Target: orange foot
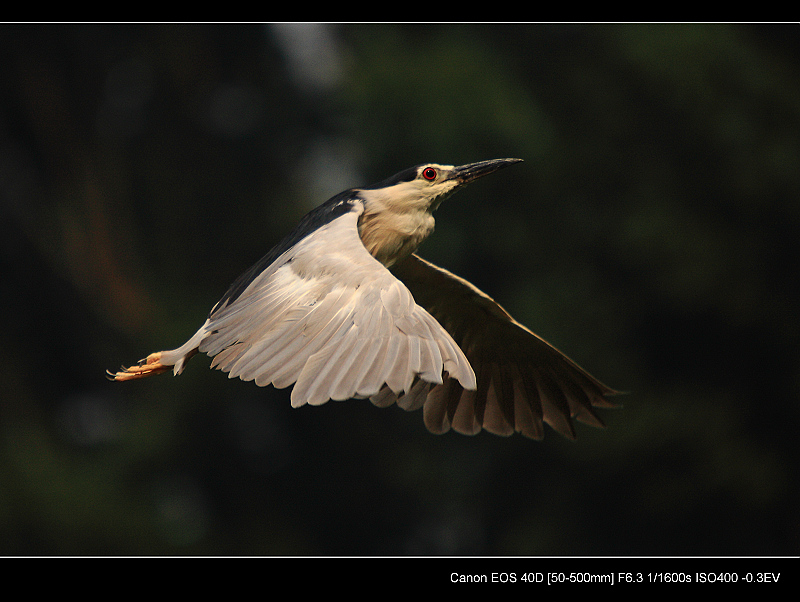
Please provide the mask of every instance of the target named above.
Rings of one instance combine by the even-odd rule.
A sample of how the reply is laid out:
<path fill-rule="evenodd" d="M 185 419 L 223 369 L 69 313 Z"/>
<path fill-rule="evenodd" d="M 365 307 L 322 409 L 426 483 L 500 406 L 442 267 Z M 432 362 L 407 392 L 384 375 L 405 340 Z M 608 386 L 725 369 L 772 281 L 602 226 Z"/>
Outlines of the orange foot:
<path fill-rule="evenodd" d="M 161 352 L 151 353 L 147 358 L 139 361 L 137 365 L 128 368 L 123 367 L 121 371 L 114 373 L 107 371 L 109 379 L 115 381 L 124 381 L 142 378 L 171 370 L 172 366 L 160 364 Z"/>

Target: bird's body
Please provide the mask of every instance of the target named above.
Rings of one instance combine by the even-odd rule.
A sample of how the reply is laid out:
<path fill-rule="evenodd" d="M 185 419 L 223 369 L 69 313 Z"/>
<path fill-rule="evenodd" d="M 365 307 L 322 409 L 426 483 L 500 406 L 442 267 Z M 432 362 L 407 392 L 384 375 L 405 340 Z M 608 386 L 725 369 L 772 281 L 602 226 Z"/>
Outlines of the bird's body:
<path fill-rule="evenodd" d="M 464 184 L 519 160 L 503 159 L 456 167 L 428 164 L 412 167 L 374 186 L 342 192 L 304 216 L 297 228 L 231 285 L 193 337 L 178 349 L 154 353 L 134 366 L 111 375 L 114 380 L 128 380 L 170 370 L 180 375 L 187 360 L 200 351 L 214 358 L 211 365 L 235 377 L 281 388 L 293 385 L 292 406 L 367 397 L 378 407 L 395 403 L 408 410 L 424 408 L 425 423 L 432 432 L 455 430 L 472 435 L 482 428 L 504 436 L 518 431 L 532 438 L 542 438 L 542 420 L 569 437 L 575 437 L 571 416 L 593 425 L 603 425 L 591 406 L 614 407 L 604 396 L 615 393 L 516 321 L 489 297 L 469 283 L 413 254 L 434 228 L 433 212 L 442 200 Z"/>

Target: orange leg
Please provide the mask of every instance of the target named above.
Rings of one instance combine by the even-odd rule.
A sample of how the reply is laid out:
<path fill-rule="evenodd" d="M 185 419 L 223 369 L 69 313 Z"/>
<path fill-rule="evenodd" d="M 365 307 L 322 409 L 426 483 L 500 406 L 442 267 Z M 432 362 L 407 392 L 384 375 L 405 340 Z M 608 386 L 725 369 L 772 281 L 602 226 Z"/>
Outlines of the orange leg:
<path fill-rule="evenodd" d="M 139 361 L 137 365 L 127 368 L 123 367 L 121 371 L 114 373 L 107 371 L 110 380 L 119 381 L 124 381 L 142 378 L 171 370 L 172 366 L 160 364 L 161 352 L 155 352 L 144 359 Z"/>

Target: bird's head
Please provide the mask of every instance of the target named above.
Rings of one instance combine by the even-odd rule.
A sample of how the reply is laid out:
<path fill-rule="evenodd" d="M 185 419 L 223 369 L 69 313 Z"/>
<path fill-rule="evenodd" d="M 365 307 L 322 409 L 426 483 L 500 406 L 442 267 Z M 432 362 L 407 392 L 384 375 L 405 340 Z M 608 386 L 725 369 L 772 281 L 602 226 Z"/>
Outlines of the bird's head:
<path fill-rule="evenodd" d="M 445 198 L 467 183 L 520 160 L 516 159 L 496 159 L 459 166 L 432 164 L 422 164 L 405 170 L 386 180 L 367 188 L 355 189 L 354 193 L 363 201 L 364 212 L 359 220 L 359 234 L 363 243 L 372 256 L 388 267 L 414 252 L 422 242 L 434 229 L 434 219 L 432 213 Z"/>
<path fill-rule="evenodd" d="M 488 160 L 457 166 L 431 163 L 421 164 L 407 169 L 377 184 L 359 190 L 359 195 L 366 200 L 395 211 L 421 211 L 433 212 L 444 199 L 466 184 L 509 165 L 523 160 L 510 158 Z"/>

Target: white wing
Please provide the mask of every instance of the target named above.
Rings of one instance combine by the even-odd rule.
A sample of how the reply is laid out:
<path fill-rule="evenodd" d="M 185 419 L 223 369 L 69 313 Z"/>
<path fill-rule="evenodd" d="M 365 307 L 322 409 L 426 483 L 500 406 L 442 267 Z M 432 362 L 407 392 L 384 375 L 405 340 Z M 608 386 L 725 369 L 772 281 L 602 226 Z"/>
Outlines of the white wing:
<path fill-rule="evenodd" d="M 467 389 L 476 389 L 475 375 L 462 351 L 445 330 L 426 310 L 416 304 L 409 290 L 364 248 L 356 227 L 364 206 L 354 201 L 352 209 L 302 239 L 259 274 L 231 304 L 213 310 L 207 322 L 181 350 L 196 348 L 214 357 L 212 366 L 260 386 L 271 384 L 281 389 L 295 383 L 291 397 L 293 406 L 322 404 L 329 400 L 376 397 L 374 403 L 381 405 L 383 385 L 397 396 L 429 384 L 442 384 L 444 371 Z M 175 362 L 176 373 L 183 368 Z"/>

